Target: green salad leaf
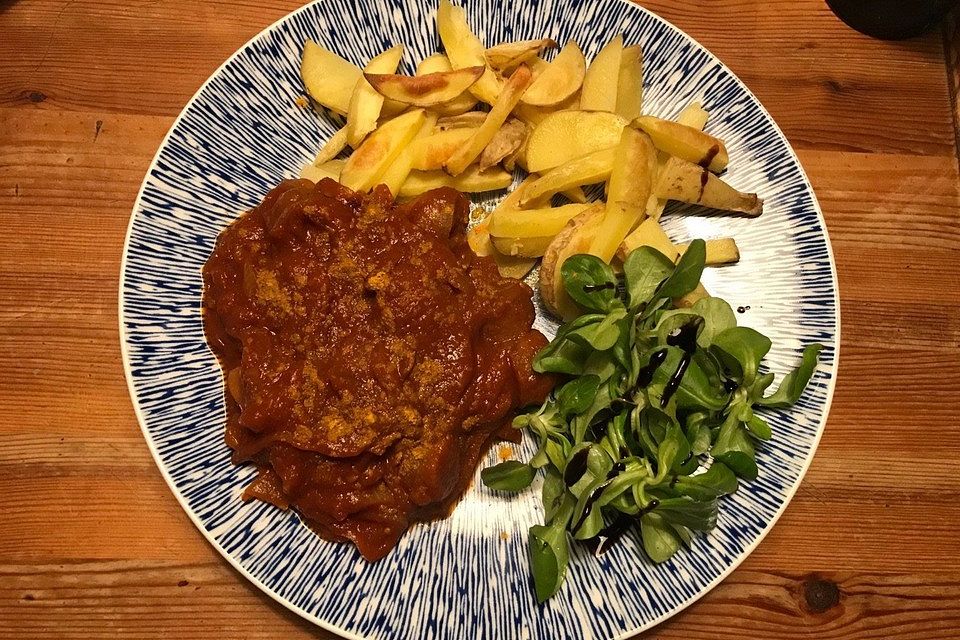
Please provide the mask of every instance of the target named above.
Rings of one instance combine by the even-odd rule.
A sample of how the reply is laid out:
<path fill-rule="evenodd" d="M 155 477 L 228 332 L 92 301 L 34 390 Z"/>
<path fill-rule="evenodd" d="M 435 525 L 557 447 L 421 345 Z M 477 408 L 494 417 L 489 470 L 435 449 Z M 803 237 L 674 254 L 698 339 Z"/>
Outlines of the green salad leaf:
<path fill-rule="evenodd" d="M 759 475 L 755 451 L 774 436 L 767 412 L 796 404 L 814 374 L 822 347 L 816 344 L 805 347 L 799 366 L 784 377 L 774 393 L 764 396 L 775 377 L 763 370 L 763 360 L 772 347 L 769 339 L 753 329 L 737 326 L 737 318 L 727 301 L 705 296 L 688 308 L 674 308 L 674 300 L 697 289 L 705 262 L 705 243 L 695 239 L 676 265 L 657 250 L 644 246 L 626 256 L 622 278 L 596 256 L 574 255 L 560 267 L 566 292 L 586 313 L 561 326 L 552 342 L 536 356 L 533 369 L 559 375 L 564 380 L 538 410 L 516 417 L 514 427 L 527 430 L 537 439 L 538 449 L 529 462 L 507 461 L 481 471 L 483 484 L 499 491 L 522 491 L 531 485 L 538 471 L 543 471 L 542 497 L 545 522 L 530 528 L 528 546 L 536 596 L 542 602 L 556 593 L 565 580 L 572 541 L 584 541 L 601 553 L 629 529 L 637 532 L 646 555 L 654 562 L 665 562 L 697 535 L 714 529 L 722 498 Z"/>

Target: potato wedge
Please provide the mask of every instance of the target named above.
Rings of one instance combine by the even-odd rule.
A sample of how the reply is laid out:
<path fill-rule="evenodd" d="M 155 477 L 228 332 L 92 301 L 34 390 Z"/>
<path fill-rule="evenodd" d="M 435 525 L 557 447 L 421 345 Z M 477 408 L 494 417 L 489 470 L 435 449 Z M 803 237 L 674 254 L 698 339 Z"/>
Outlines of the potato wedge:
<path fill-rule="evenodd" d="M 387 122 L 371 133 L 349 158 L 341 174 L 341 183 L 355 191 L 366 192 L 378 183 L 382 175 L 399 154 L 419 132 L 426 118 L 426 113 L 421 109 L 405 113 Z"/>
<path fill-rule="evenodd" d="M 657 148 L 671 155 L 704 167 L 715 173 L 723 172 L 729 162 L 729 156 L 725 145 L 722 140 L 694 128 L 679 123 L 650 116 L 642 116 L 632 121 L 631 126 L 641 129 L 650 136 Z"/>
<path fill-rule="evenodd" d="M 458 128 L 435 131 L 429 135 L 414 140 L 410 146 L 413 163 L 412 168 L 416 170 L 433 170 L 442 169 L 447 160 L 475 134 L 477 127 L 472 128 Z"/>
<path fill-rule="evenodd" d="M 333 134 L 329 140 L 324 145 L 318 153 L 313 162 L 314 165 L 321 165 L 335 158 L 347 145 L 347 128 L 343 127 Z"/>
<path fill-rule="evenodd" d="M 598 53 L 591 62 L 584 75 L 581 93 L 581 109 L 588 111 L 596 111 L 615 112 L 617 105 L 619 80 L 623 50 L 623 35 L 617 35 L 606 44 Z"/>
<path fill-rule="evenodd" d="M 485 49 L 478 37 L 474 34 L 467 23 L 464 8 L 454 5 L 448 0 L 440 0 L 436 17 L 438 33 L 453 69 L 461 69 L 469 67 L 482 66 L 486 67 L 480 79 L 470 87 L 471 93 L 484 102 L 493 105 L 500 93 L 501 84 L 495 72 L 486 64 Z"/>
<path fill-rule="evenodd" d="M 497 208 L 490 216 L 489 232 L 493 237 L 509 238 L 552 237 L 561 231 L 570 220 L 597 204 L 570 204 L 557 207 L 548 207 L 524 210 Z"/>
<path fill-rule="evenodd" d="M 377 127 L 384 101 L 383 95 L 375 90 L 365 78 L 359 78 L 350 101 L 347 117 L 347 140 L 352 147 L 357 148 L 365 137 Z M 394 73 L 402 57 L 403 51 L 403 46 L 399 45 L 387 50 L 370 60 L 364 69 L 364 73 Z"/>
<path fill-rule="evenodd" d="M 638 44 L 624 48 L 621 58 L 617 91 L 616 113 L 629 121 L 642 115 L 643 75 L 642 50 Z"/>
<path fill-rule="evenodd" d="M 443 171 L 412 171 L 400 190 L 399 197 L 408 198 L 415 197 L 433 189 L 446 186 L 468 193 L 476 193 L 506 189 L 512 184 L 513 178 L 512 174 L 495 168 L 481 173 L 475 166 L 471 168 L 455 177 L 450 175 Z"/>
<path fill-rule="evenodd" d="M 300 71 L 306 90 L 316 102 L 342 115 L 347 115 L 352 94 L 361 75 L 359 67 L 308 39 L 304 44 Z"/>
<path fill-rule="evenodd" d="M 550 243 L 553 239 L 553 236 L 540 237 L 512 238 L 503 238 L 492 236 L 490 238 L 497 251 L 503 255 L 513 257 L 538 258 L 544 255 Z"/>
<path fill-rule="evenodd" d="M 444 104 L 430 108 L 441 116 L 451 116 L 464 114 L 472 110 L 477 104 L 478 100 L 471 92 L 465 91 L 455 98 Z M 440 72 L 453 71 L 452 67 L 446 55 L 437 53 L 423 59 L 417 66 L 416 75 L 423 75 Z"/>
<path fill-rule="evenodd" d="M 475 129 L 480 127 L 483 123 L 487 116 L 487 112 L 476 111 L 472 111 L 452 116 L 445 116 L 438 119 L 437 128 L 443 131 L 462 128 L 470 128 Z"/>
<path fill-rule="evenodd" d="M 456 176 L 462 172 L 479 157 L 485 147 L 489 144 L 508 117 L 531 82 L 530 70 L 524 65 L 520 65 L 513 73 L 503 87 L 502 91 L 481 125 L 470 140 L 449 159 L 445 166 L 447 171 L 452 175 Z"/>
<path fill-rule="evenodd" d="M 395 117 L 412 108 L 409 105 L 385 98 L 380 112 L 381 118 L 387 118 L 387 119 Z"/>
<path fill-rule="evenodd" d="M 701 102 L 698 100 L 692 102 L 686 107 L 681 112 L 678 116 L 676 121 L 681 124 L 702 131 L 709 119 L 709 112 L 705 110 Z"/>
<path fill-rule="evenodd" d="M 616 114 L 603 112 L 561 111 L 548 115 L 535 127 L 528 140 L 526 151 L 526 167 L 533 172 L 543 172 L 564 164 L 576 158 L 617 145 L 628 122 Z"/>
<path fill-rule="evenodd" d="M 514 110 L 514 115 L 528 124 L 535 127 L 552 114 L 561 111 L 579 110 L 580 100 L 580 92 L 578 91 L 565 100 L 555 105 L 547 106 L 543 107 L 521 103 L 516 106 Z"/>
<path fill-rule="evenodd" d="M 512 211 L 521 209 L 520 202 L 523 190 L 535 181 L 538 176 L 531 174 L 525 177 L 518 186 L 509 192 L 507 194 L 495 208 L 493 213 L 501 210 L 508 211 Z"/>
<path fill-rule="evenodd" d="M 656 197 L 668 200 L 675 200 L 691 204 L 699 204 L 707 207 L 729 211 L 740 212 L 752 217 L 761 216 L 763 209 L 763 200 L 754 193 L 742 193 L 704 168 L 676 157 L 671 157 L 664 166 L 655 188 Z"/>
<path fill-rule="evenodd" d="M 709 113 L 704 109 L 699 101 L 694 101 L 682 110 L 677 119 L 677 123 L 700 130 L 704 128 L 709 118 Z M 667 204 L 667 200 L 652 195 L 648 208 L 648 215 L 658 221 L 661 217 Z M 658 155 L 658 177 L 662 172 L 663 168 L 670 156 L 662 151 Z"/>
<path fill-rule="evenodd" d="M 517 118 L 511 118 L 497 131 L 493 138 L 480 155 L 478 164 L 481 172 L 497 164 L 520 149 L 527 141 L 527 125 Z"/>
<path fill-rule="evenodd" d="M 632 251 L 642 246 L 648 246 L 656 249 L 673 261 L 678 260 L 682 252 L 669 238 L 655 218 L 647 218 L 633 231 L 625 238 L 618 249 L 617 255 L 623 262 Z"/>
<path fill-rule="evenodd" d="M 604 215 L 603 208 L 591 208 L 571 220 L 568 224 L 551 242 L 544 254 L 540 272 L 539 288 L 543 302 L 550 311 L 565 320 L 569 320 L 580 314 L 581 310 L 570 298 L 565 289 L 560 274 L 561 265 L 571 256 L 587 252 L 592 242 L 598 226 Z"/>
<path fill-rule="evenodd" d="M 565 197 L 573 203 L 587 203 L 587 197 L 581 186 L 577 186 L 562 191 L 559 193 Z"/>
<path fill-rule="evenodd" d="M 727 237 L 728 238 L 709 239 L 705 241 L 706 253 L 705 265 L 709 266 L 719 266 L 737 263 L 740 259 L 740 254 L 739 249 L 734 239 Z M 683 243 L 676 246 L 680 254 L 684 253 L 688 247 L 690 243 Z"/>
<path fill-rule="evenodd" d="M 485 56 L 489 66 L 499 71 L 508 71 L 536 57 L 545 49 L 557 48 L 558 44 L 555 40 L 546 38 L 503 43 L 485 50 Z"/>
<path fill-rule="evenodd" d="M 483 257 L 491 257 L 496 263 L 501 276 L 509 278 L 522 279 L 531 271 L 536 264 L 536 259 L 527 257 L 506 255 L 497 250 L 488 231 L 489 215 L 469 229 L 467 233 L 467 242 L 476 255 Z"/>
<path fill-rule="evenodd" d="M 631 230 L 641 223 L 646 215 L 646 207 L 652 191 L 656 170 L 657 152 L 649 136 L 629 127 L 624 129 L 615 153 L 617 159 L 609 180 L 607 206 L 589 249 L 590 253 L 609 263 L 623 240 Z"/>
<path fill-rule="evenodd" d="M 561 50 L 545 70 L 540 73 L 523 95 L 522 101 L 527 104 L 542 106 L 556 105 L 568 98 L 581 88 L 586 68 L 584 56 L 576 43 L 571 40 Z"/>
<path fill-rule="evenodd" d="M 333 159 L 318 165 L 312 163 L 304 166 L 301 171 L 300 176 L 302 178 L 308 179 L 314 182 L 318 182 L 324 178 L 330 178 L 338 182 L 343 168 L 346 163 L 346 159 Z"/>
<path fill-rule="evenodd" d="M 455 99 L 477 81 L 484 73 L 486 67 L 476 66 L 453 71 L 439 72 L 413 76 L 406 76 L 395 74 L 378 74 L 364 73 L 364 77 L 378 93 L 395 101 L 423 107 L 437 106 Z"/>
<path fill-rule="evenodd" d="M 679 309 L 688 308 L 692 307 L 696 302 L 704 298 L 710 297 L 710 295 L 701 282 L 697 286 L 694 290 L 679 298 L 675 298 L 673 301 L 674 306 Z"/>
<path fill-rule="evenodd" d="M 575 159 L 552 169 L 523 189 L 520 199 L 521 206 L 527 206 L 532 201 L 547 195 L 551 195 L 573 187 L 596 183 L 605 181 L 609 177 L 617 159 L 616 152 L 617 147 L 611 147 Z"/>
<path fill-rule="evenodd" d="M 424 138 L 433 132 L 437 118 L 436 114 L 427 114 L 419 131 L 411 143 L 403 148 L 381 177 L 379 181 L 389 188 L 395 199 L 399 196 L 402 187 L 413 168 L 413 155 L 414 143 L 418 140 Z"/>

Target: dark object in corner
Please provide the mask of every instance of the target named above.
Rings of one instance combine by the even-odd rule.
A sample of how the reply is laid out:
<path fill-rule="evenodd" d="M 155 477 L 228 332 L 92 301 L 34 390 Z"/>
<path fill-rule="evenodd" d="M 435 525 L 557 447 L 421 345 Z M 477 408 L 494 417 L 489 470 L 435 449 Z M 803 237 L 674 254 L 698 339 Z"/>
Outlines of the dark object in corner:
<path fill-rule="evenodd" d="M 925 34 L 940 23 L 950 8 L 956 4 L 956 0 L 827 0 L 827 4 L 840 19 L 851 27 L 869 36 L 886 40 L 904 40 Z"/>

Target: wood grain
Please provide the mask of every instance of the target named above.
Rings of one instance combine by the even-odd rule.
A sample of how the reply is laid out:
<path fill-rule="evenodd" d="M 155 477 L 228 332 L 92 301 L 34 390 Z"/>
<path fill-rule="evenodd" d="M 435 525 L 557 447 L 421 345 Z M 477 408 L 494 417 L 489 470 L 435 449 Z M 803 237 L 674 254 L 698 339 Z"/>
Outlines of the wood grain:
<path fill-rule="evenodd" d="M 214 552 L 184 514 L 158 473 L 140 434 L 125 386 L 118 348 L 116 294 L 122 243 L 130 210 L 148 163 L 174 117 L 205 78 L 231 53 L 257 32 L 298 5 L 291 0 L 253 1 L 0 0 L 0 306 L 0 638 L 332 638 L 261 594 Z M 838 265 L 843 321 L 840 375 L 828 427 L 810 471 L 780 522 L 741 568 L 692 607 L 645 635 L 657 639 L 758 638 L 955 638 L 960 615 L 960 545 L 955 544 L 960 515 L 960 368 L 960 182 L 949 78 L 957 78 L 956 28 L 908 43 L 885 43 L 865 38 L 838 23 L 820 0 L 659 0 L 647 4 L 715 51 L 760 97 L 798 149 L 822 204 Z"/>

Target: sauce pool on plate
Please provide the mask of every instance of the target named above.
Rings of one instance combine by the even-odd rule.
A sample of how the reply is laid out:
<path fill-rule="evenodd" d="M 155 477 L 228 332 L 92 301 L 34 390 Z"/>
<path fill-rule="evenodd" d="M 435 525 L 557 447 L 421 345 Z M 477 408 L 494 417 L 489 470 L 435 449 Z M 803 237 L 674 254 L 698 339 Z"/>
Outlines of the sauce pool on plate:
<path fill-rule="evenodd" d="M 438 189 L 397 207 L 383 186 L 363 197 L 327 178 L 316 184 L 307 180 L 285 181 L 270 192 L 261 204 L 224 229 L 204 269 L 204 321 L 208 341 L 223 366 L 227 390 L 227 444 L 234 450 L 234 463 L 255 463 L 259 473 L 244 495 L 297 511 L 324 539 L 353 542 L 368 561 L 384 557 L 412 523 L 446 516 L 467 486 L 480 459 L 495 440 L 517 436 L 510 423 L 518 408 L 545 400 L 554 380 L 531 371 L 533 357 L 548 341 L 532 327 L 534 315 L 530 288 L 520 281 L 502 278 L 491 259 L 474 256 L 465 239 L 469 201 L 453 189 Z"/>

